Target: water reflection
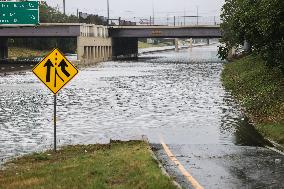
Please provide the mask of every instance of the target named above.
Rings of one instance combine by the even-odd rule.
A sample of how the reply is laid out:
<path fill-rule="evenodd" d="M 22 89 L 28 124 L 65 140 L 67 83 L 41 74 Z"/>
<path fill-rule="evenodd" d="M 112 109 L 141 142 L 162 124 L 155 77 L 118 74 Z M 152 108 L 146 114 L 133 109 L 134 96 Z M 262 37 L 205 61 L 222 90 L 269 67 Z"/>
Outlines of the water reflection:
<path fill-rule="evenodd" d="M 220 129 L 220 136 L 224 138 L 222 139 L 224 140 L 228 139 L 233 141 L 235 145 L 248 146 L 259 146 L 257 147 L 273 146 L 272 144 L 256 131 L 255 127 L 250 123 L 248 118 L 240 111 L 240 106 L 236 102 L 229 92 L 226 92 L 224 97 L 223 98 L 225 105 L 226 106 L 220 107 L 222 110 L 222 115 Z"/>
<path fill-rule="evenodd" d="M 186 50 L 177 53 L 173 52 L 158 53 L 145 55 L 135 62 L 107 62 L 82 70 L 76 78 L 58 96 L 58 139 L 59 145 L 78 143 L 105 143 L 112 139 L 126 140 L 139 138 L 143 135 L 147 135 L 151 142 L 159 142 L 161 136 L 169 143 L 212 144 L 236 144 L 255 145 L 255 143 L 245 143 L 243 137 L 236 128 L 239 124 L 237 120 L 242 117 L 237 107 L 227 102 L 232 97 L 224 89 L 220 81 L 220 75 L 223 64 L 216 56 L 216 47 L 193 48 L 192 52 Z M 1 133 L 0 142 L 0 159 L 52 147 L 53 128 L 52 130 L 53 97 L 49 92 L 31 73 L 4 76 L 0 78 L 0 129 Z"/>
<path fill-rule="evenodd" d="M 235 132 L 236 140 L 235 144 L 239 145 L 248 146 L 257 146 L 261 147 L 268 146 L 272 147 L 273 145 L 267 140 L 263 138 L 263 136 L 258 133 L 252 124 L 250 124 L 248 118 L 244 118 L 244 119 L 239 120 L 238 125 Z"/>

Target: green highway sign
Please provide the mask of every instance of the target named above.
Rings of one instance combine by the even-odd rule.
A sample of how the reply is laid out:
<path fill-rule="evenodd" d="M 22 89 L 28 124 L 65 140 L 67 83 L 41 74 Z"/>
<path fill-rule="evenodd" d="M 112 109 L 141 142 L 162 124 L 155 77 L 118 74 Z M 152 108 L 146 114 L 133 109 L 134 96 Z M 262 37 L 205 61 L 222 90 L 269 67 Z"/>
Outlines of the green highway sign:
<path fill-rule="evenodd" d="M 21 2 L 0 2 L 0 26 L 3 25 L 38 25 L 39 23 L 39 2 L 37 1 L 25 1 Z"/>

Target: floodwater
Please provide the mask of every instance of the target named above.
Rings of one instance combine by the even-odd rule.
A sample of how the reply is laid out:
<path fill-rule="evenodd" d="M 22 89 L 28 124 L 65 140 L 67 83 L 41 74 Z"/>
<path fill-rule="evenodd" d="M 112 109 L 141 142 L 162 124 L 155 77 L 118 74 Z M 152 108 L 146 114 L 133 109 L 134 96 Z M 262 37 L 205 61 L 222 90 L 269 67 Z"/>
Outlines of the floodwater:
<path fill-rule="evenodd" d="M 143 55 L 136 61 L 118 61 L 101 63 L 91 67 L 82 69 L 77 77 L 65 88 L 58 94 L 58 145 L 106 143 L 111 139 L 118 140 L 141 139 L 141 135 L 146 135 L 152 143 L 158 143 L 162 140 L 169 144 L 176 145 L 213 145 L 234 149 L 240 146 L 262 147 L 268 144 L 255 130 L 248 122 L 241 112 L 239 106 L 232 97 L 230 92 L 225 91 L 220 79 L 221 72 L 225 63 L 217 59 L 217 46 L 204 46 L 178 52 L 169 51 Z M 7 158 L 49 148 L 53 146 L 53 95 L 37 79 L 30 71 L 14 74 L 9 74 L 0 78 L 0 158 L 3 162 Z"/>

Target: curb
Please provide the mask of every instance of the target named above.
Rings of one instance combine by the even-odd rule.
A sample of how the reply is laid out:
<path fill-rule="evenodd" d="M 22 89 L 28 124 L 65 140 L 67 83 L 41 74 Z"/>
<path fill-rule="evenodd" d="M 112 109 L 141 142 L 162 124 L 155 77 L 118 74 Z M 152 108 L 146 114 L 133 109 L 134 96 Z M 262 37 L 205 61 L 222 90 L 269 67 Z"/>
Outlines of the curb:
<path fill-rule="evenodd" d="M 150 153 L 152 157 L 158 164 L 158 165 L 162 172 L 162 174 L 166 176 L 171 179 L 173 184 L 179 189 L 182 189 L 181 185 L 174 180 L 169 174 L 158 159 L 154 153 L 151 149 L 151 147 L 148 139 L 147 136 L 143 135 L 142 136 L 142 141 L 146 142 L 149 146 L 150 148 L 148 150 Z"/>

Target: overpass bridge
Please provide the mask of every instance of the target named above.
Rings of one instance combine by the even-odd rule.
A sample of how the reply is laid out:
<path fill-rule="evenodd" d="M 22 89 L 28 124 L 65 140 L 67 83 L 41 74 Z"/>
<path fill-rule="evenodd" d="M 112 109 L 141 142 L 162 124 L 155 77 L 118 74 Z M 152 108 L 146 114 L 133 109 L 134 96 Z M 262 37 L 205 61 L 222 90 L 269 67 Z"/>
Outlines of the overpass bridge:
<path fill-rule="evenodd" d="M 177 26 L 179 27 L 173 26 L 118 26 L 110 27 L 109 29 L 109 33 L 111 37 L 116 38 L 128 37 L 143 38 L 217 38 L 221 37 L 221 35 L 220 26 L 216 26 L 198 25 L 194 26 Z"/>
<path fill-rule="evenodd" d="M 47 37 L 54 38 L 76 38 L 77 52 L 77 59 L 80 60 L 80 63 L 89 63 L 105 61 L 112 58 L 112 53 L 111 55 L 112 50 L 111 39 L 108 34 L 108 30 L 105 26 L 89 24 L 69 23 L 45 23 L 38 26 L 8 27 L 6 26 L 4 27 L 0 25 L 0 60 L 7 58 L 8 54 L 8 38 L 43 38 Z"/>
<path fill-rule="evenodd" d="M 177 26 L 179 27 L 173 26 L 115 26 L 109 28 L 109 34 L 112 38 L 113 52 L 113 57 L 119 57 L 127 55 L 133 56 L 135 57 L 138 53 L 138 38 L 207 38 L 209 43 L 209 38 L 220 38 L 221 36 L 220 26 L 213 26 L 197 25 L 195 26 Z"/>
<path fill-rule="evenodd" d="M 213 38 L 217 38 L 221 37 L 221 32 L 219 26 L 185 26 L 181 27 L 157 26 L 113 26 L 109 27 L 90 24 L 68 23 L 45 23 L 35 27 L 30 26 L 20 27 L 21 26 L 15 27 L 0 26 L 0 59 L 7 58 L 8 52 L 8 46 L 7 44 L 8 38 L 20 38 L 53 37 L 58 38 L 66 37 L 77 38 L 77 48 L 78 60 L 85 62 L 90 62 L 103 61 L 115 57 L 130 56 L 137 56 L 138 52 L 138 38 Z"/>

